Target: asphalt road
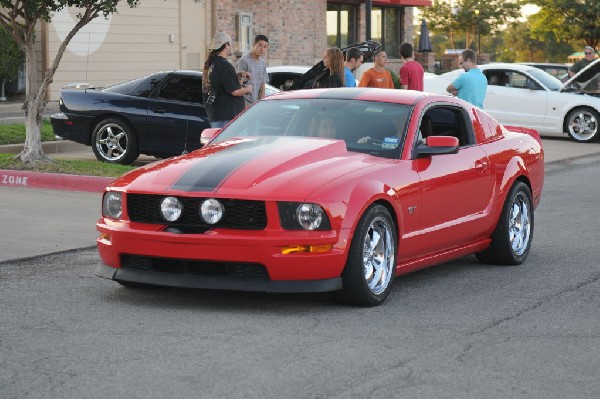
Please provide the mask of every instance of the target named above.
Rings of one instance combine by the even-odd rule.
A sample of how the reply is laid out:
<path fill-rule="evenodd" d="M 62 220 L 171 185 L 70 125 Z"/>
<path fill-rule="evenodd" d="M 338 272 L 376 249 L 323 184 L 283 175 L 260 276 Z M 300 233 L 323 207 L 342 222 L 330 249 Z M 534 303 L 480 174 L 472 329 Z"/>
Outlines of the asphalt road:
<path fill-rule="evenodd" d="M 92 275 L 99 256 L 91 249 L 0 263 L 0 397 L 5 398 L 219 398 L 366 398 L 594 398 L 600 395 L 600 253 L 597 205 L 600 194 L 600 157 L 589 157 L 549 165 L 542 202 L 535 215 L 535 235 L 532 251 L 526 263 L 518 268 L 480 265 L 473 256 L 398 278 L 385 305 L 369 309 L 339 306 L 329 302 L 327 295 L 276 295 L 172 289 L 131 290 Z"/>

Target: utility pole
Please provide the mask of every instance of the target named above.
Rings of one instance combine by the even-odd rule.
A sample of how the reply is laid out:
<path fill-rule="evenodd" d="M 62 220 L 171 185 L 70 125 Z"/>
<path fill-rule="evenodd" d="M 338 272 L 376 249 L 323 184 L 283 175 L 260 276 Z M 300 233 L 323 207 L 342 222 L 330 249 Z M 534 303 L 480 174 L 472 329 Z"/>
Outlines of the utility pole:
<path fill-rule="evenodd" d="M 371 40 L 371 18 L 372 0 L 367 0 L 365 1 L 366 7 L 365 11 L 366 17 L 365 25 L 366 29 L 366 41 Z"/>

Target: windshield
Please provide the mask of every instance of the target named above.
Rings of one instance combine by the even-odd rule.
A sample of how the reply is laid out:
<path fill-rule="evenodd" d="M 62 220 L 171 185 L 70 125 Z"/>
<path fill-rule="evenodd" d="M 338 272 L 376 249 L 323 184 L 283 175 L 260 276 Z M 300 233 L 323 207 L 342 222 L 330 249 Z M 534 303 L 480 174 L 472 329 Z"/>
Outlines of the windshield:
<path fill-rule="evenodd" d="M 225 141 L 233 138 L 257 136 L 293 136 L 305 138 L 335 139 L 344 141 L 348 150 L 389 158 L 398 158 L 406 131 L 407 123 L 412 107 L 406 105 L 344 99 L 312 99 L 292 99 L 265 101 L 258 102 L 233 122 L 215 138 L 211 144 Z"/>
<path fill-rule="evenodd" d="M 539 81 L 547 88 L 552 91 L 558 91 L 562 87 L 563 83 L 558 79 L 546 72 L 540 69 L 536 68 L 531 68 L 533 69 L 526 71 L 529 73 Z"/>

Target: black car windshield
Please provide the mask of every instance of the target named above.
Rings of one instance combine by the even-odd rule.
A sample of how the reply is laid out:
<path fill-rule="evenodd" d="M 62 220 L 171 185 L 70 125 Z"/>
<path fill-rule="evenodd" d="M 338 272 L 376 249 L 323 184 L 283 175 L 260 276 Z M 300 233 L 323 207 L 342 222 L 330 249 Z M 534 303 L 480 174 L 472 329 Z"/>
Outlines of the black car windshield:
<path fill-rule="evenodd" d="M 342 99 L 292 99 L 261 101 L 245 112 L 216 137 L 212 143 L 217 143 L 241 137 L 266 136 L 293 136 L 343 140 L 348 150 L 394 159 L 399 157 L 412 107 L 400 104 Z"/>
<path fill-rule="evenodd" d="M 146 76 L 112 86 L 102 90 L 108 92 L 141 97 L 148 97 L 159 83 L 160 83 L 168 73 L 158 73 Z"/>
<path fill-rule="evenodd" d="M 532 68 L 531 70 L 528 70 L 529 73 L 543 84 L 547 88 L 552 91 L 558 91 L 562 87 L 563 83 L 558 79 L 546 72 L 540 69 L 536 68 Z"/>

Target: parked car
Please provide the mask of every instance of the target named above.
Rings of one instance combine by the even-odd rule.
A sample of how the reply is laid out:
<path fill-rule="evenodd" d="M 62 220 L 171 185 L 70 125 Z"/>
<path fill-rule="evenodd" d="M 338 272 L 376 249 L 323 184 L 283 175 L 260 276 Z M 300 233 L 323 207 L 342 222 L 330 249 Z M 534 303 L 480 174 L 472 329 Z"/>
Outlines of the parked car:
<path fill-rule="evenodd" d="M 129 164 L 136 160 L 141 153 L 162 158 L 189 152 L 200 148 L 200 133 L 210 126 L 203 103 L 201 77 L 203 72 L 179 70 L 159 72 L 99 90 L 87 83 L 67 85 L 60 92 L 59 108 L 60 112 L 51 116 L 51 121 L 55 135 L 65 139 L 91 146 L 97 159 L 111 163 Z M 280 90 L 268 85 L 266 95 L 272 94 Z"/>
<path fill-rule="evenodd" d="M 102 216 L 96 224 L 100 234 L 97 244 L 102 263 L 96 268 L 96 275 L 115 280 L 125 286 L 163 285 L 195 288 L 279 292 L 312 292 L 333 291 L 337 300 L 363 306 L 379 305 L 388 296 L 395 276 L 474 253 L 482 263 L 516 265 L 525 261 L 531 248 L 534 229 L 534 210 L 540 201 L 544 178 L 544 158 L 540 137 L 531 129 L 508 130 L 482 111 L 456 98 L 411 91 L 362 88 L 335 88 L 283 92 L 260 101 L 222 129 L 208 129 L 201 135 L 210 142 L 198 151 L 162 161 L 128 173 L 106 188 L 102 202 Z"/>
<path fill-rule="evenodd" d="M 308 71 L 311 68 L 307 66 L 295 66 L 283 65 L 279 66 L 267 67 L 267 71 L 269 78 L 269 83 L 273 86 L 282 91 L 289 90 L 294 81 Z"/>
<path fill-rule="evenodd" d="M 564 83 L 537 68 L 520 64 L 498 63 L 479 65 L 488 80 L 487 94 L 484 103 L 484 109 L 503 124 L 537 129 L 541 134 L 560 135 L 567 133 L 574 141 L 587 142 L 600 138 L 599 120 L 600 116 L 600 92 L 583 90 L 593 78 L 597 83 L 600 72 L 600 62 L 597 60 Z M 437 76 L 426 76 L 424 80 L 426 91 L 447 95 L 446 88 L 463 71 L 460 69 Z"/>
<path fill-rule="evenodd" d="M 532 66 L 542 70 L 548 73 L 558 79 L 562 82 L 566 82 L 569 78 L 569 73 L 570 65 L 557 63 L 548 63 L 528 62 L 524 62 L 520 64 Z"/>

